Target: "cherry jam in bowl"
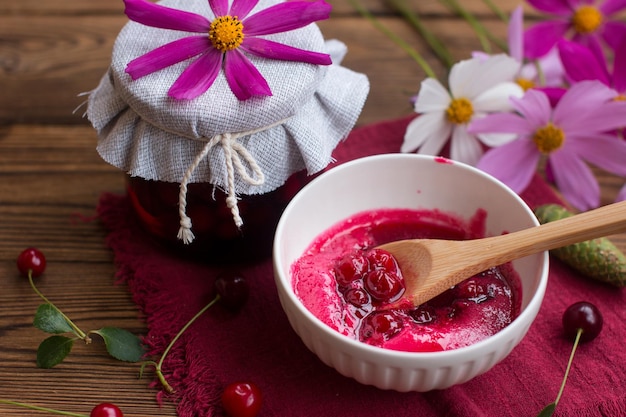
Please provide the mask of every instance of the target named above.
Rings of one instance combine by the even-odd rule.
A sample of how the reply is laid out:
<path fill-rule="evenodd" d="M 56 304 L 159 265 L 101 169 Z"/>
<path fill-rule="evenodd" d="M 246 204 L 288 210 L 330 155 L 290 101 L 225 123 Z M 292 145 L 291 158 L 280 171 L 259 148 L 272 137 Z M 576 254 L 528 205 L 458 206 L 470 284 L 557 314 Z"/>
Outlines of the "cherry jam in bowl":
<path fill-rule="evenodd" d="M 543 299 L 548 277 L 548 252 L 529 256 L 478 274 L 422 305 L 390 309 L 385 306 L 403 296 L 404 285 L 401 272 L 390 255 L 374 248 L 388 241 L 415 238 L 471 239 L 501 234 L 539 225 L 533 212 L 518 195 L 496 179 L 468 165 L 438 157 L 410 154 L 388 154 L 363 158 L 337 166 L 319 176 L 299 192 L 286 207 L 277 226 L 273 250 L 275 280 L 281 304 L 293 328 L 307 347 L 326 364 L 361 383 L 384 389 L 424 392 L 463 383 L 489 370 L 508 355 L 523 338 L 536 317 Z"/>

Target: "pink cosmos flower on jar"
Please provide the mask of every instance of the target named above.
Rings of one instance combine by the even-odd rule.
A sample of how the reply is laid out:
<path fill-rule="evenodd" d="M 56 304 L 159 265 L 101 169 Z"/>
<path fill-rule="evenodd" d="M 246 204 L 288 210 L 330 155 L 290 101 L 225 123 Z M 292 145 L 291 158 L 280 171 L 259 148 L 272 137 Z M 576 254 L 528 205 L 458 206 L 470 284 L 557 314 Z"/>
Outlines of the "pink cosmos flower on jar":
<path fill-rule="evenodd" d="M 315 22 L 329 17 L 331 7 L 323 1 L 229 0 L 165 0 L 156 4 L 145 0 L 124 0 L 129 20 L 116 39 L 110 69 L 89 97 L 87 115 L 98 134 L 97 150 L 104 160 L 127 173 L 128 195 L 140 223 L 147 232 L 181 252 L 211 261 L 251 261 L 269 257 L 275 228 L 283 209 L 299 189 L 332 161 L 332 151 L 354 126 L 369 91 L 368 78 L 339 65 L 346 52 L 346 45 L 336 40 L 325 40 Z"/>

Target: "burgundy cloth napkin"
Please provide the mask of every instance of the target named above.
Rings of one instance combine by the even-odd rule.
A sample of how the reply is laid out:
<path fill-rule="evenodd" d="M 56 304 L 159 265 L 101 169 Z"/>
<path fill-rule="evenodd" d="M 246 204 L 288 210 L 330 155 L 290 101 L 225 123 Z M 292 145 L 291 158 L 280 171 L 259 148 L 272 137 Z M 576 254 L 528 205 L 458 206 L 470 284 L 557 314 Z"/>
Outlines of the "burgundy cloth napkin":
<path fill-rule="evenodd" d="M 567 306 L 577 301 L 586 300 L 596 304 L 604 315 L 604 329 L 595 341 L 579 346 L 565 391 L 555 415 L 577 417 L 626 417 L 626 292 L 581 276 L 553 258 L 548 287 L 542 307 L 527 336 L 507 358 L 486 373 L 464 384 L 429 393 L 399 393 L 362 385 L 326 366 L 306 348 L 291 328 L 280 306 L 273 280 L 271 259 L 251 266 L 237 268 L 250 281 L 251 295 L 243 310 L 235 314 L 215 305 L 190 327 L 168 356 L 163 369 L 176 394 L 157 393 L 158 401 L 168 397 L 177 403 L 180 417 L 221 416 L 219 394 L 226 384 L 239 380 L 254 381 L 261 389 L 265 398 L 260 416 L 298 417 L 337 416 L 503 417 L 534 416 L 556 396 L 572 345 L 562 334 L 561 316 Z M 114 253 L 119 278 L 127 284 L 138 307 L 145 316 L 148 330 L 145 340 L 151 354 L 159 355 L 181 327 L 210 300 L 213 280 L 223 268 L 182 259 L 163 248 L 142 232 L 134 218 L 127 197 L 108 194 L 102 196 L 98 214 L 109 232 L 107 241 Z M 409 117 L 355 129 L 334 155 L 338 163 L 366 155 L 398 151 Z M 531 207 L 560 201 L 549 186 L 537 177 L 522 196 Z"/>

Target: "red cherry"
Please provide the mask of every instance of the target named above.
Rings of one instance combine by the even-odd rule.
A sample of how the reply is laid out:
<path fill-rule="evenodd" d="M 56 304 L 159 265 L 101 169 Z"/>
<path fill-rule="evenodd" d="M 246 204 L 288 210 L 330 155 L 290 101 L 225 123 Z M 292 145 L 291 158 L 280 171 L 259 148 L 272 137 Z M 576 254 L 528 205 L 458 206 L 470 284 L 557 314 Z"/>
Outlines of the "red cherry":
<path fill-rule="evenodd" d="M 360 340 L 363 341 L 370 339 L 375 342 L 387 341 L 402 330 L 403 326 L 403 319 L 393 311 L 389 310 L 390 311 L 375 311 L 367 315 L 363 320 L 359 329 Z"/>
<path fill-rule="evenodd" d="M 344 294 L 345 300 L 356 307 L 361 307 L 370 303 L 370 297 L 368 293 L 364 289 L 358 288 L 349 288 Z"/>
<path fill-rule="evenodd" d="M 402 280 L 393 272 L 382 269 L 377 269 L 367 273 L 364 279 L 364 286 L 368 293 L 377 301 L 390 302 L 397 300 L 403 293 L 405 288 Z"/>
<path fill-rule="evenodd" d="M 347 287 L 354 281 L 361 278 L 364 273 L 368 270 L 368 263 L 365 257 L 359 253 L 351 253 L 339 260 L 335 266 L 335 270 L 336 280 L 339 286 Z"/>
<path fill-rule="evenodd" d="M 393 273 L 400 276 L 400 271 L 399 266 L 396 260 L 391 253 L 381 249 L 374 248 L 368 252 L 368 259 L 373 268 L 381 268 Z"/>
<path fill-rule="evenodd" d="M 20 253 L 17 259 L 17 267 L 20 272 L 23 276 L 28 277 L 30 271 L 33 277 L 37 277 L 41 275 L 44 271 L 46 266 L 46 261 L 45 257 L 42 252 L 35 248 L 29 247 Z"/>
<path fill-rule="evenodd" d="M 575 338 L 579 329 L 583 329 L 580 338 L 580 342 L 590 341 L 596 338 L 602 330 L 603 324 L 603 318 L 597 307 L 589 302 L 582 301 L 573 304 L 566 309 L 562 317 L 562 321 L 566 336 L 570 338 Z"/>
<path fill-rule="evenodd" d="M 247 382 L 236 382 L 228 385 L 224 390 L 221 398 L 223 408 L 230 417 L 254 417 L 259 413 L 262 403 L 262 395 L 260 390 L 255 384 Z"/>
<path fill-rule="evenodd" d="M 237 273 L 225 272 L 218 276 L 214 284 L 217 292 L 221 297 L 220 301 L 223 305 L 232 310 L 239 310 L 244 305 L 248 298 L 249 292 L 249 286 L 245 278 Z"/>
<path fill-rule="evenodd" d="M 113 404 L 109 403 L 101 403 L 92 409 L 91 414 L 90 412 L 90 417 L 123 417 L 123 413 L 118 407 Z"/>
<path fill-rule="evenodd" d="M 417 323 L 420 324 L 431 323 L 437 319 L 436 311 L 433 307 L 426 304 L 422 305 L 414 309 L 409 311 L 408 315 Z"/>

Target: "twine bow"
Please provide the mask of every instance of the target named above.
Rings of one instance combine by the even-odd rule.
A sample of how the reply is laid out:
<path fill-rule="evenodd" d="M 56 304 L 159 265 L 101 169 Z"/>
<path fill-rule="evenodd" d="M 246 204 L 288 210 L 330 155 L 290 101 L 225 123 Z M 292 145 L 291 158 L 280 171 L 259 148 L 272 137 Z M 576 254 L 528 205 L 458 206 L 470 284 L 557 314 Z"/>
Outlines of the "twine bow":
<path fill-rule="evenodd" d="M 235 190 L 235 170 L 243 180 L 252 185 L 262 185 L 265 180 L 265 176 L 255 159 L 242 144 L 237 141 L 239 138 L 265 130 L 283 123 L 283 120 L 270 126 L 246 132 L 218 134 L 210 139 L 196 157 L 185 173 L 180 185 L 179 198 L 179 208 L 180 226 L 177 237 L 186 244 L 191 243 L 195 237 L 191 229 L 192 225 L 191 219 L 186 214 L 188 184 L 194 172 L 213 147 L 220 144 L 224 153 L 227 176 L 227 194 L 226 203 L 232 214 L 235 225 L 239 228 L 243 225 L 243 220 L 240 215 Z M 249 166 L 252 176 L 248 172 L 243 161 Z"/>

